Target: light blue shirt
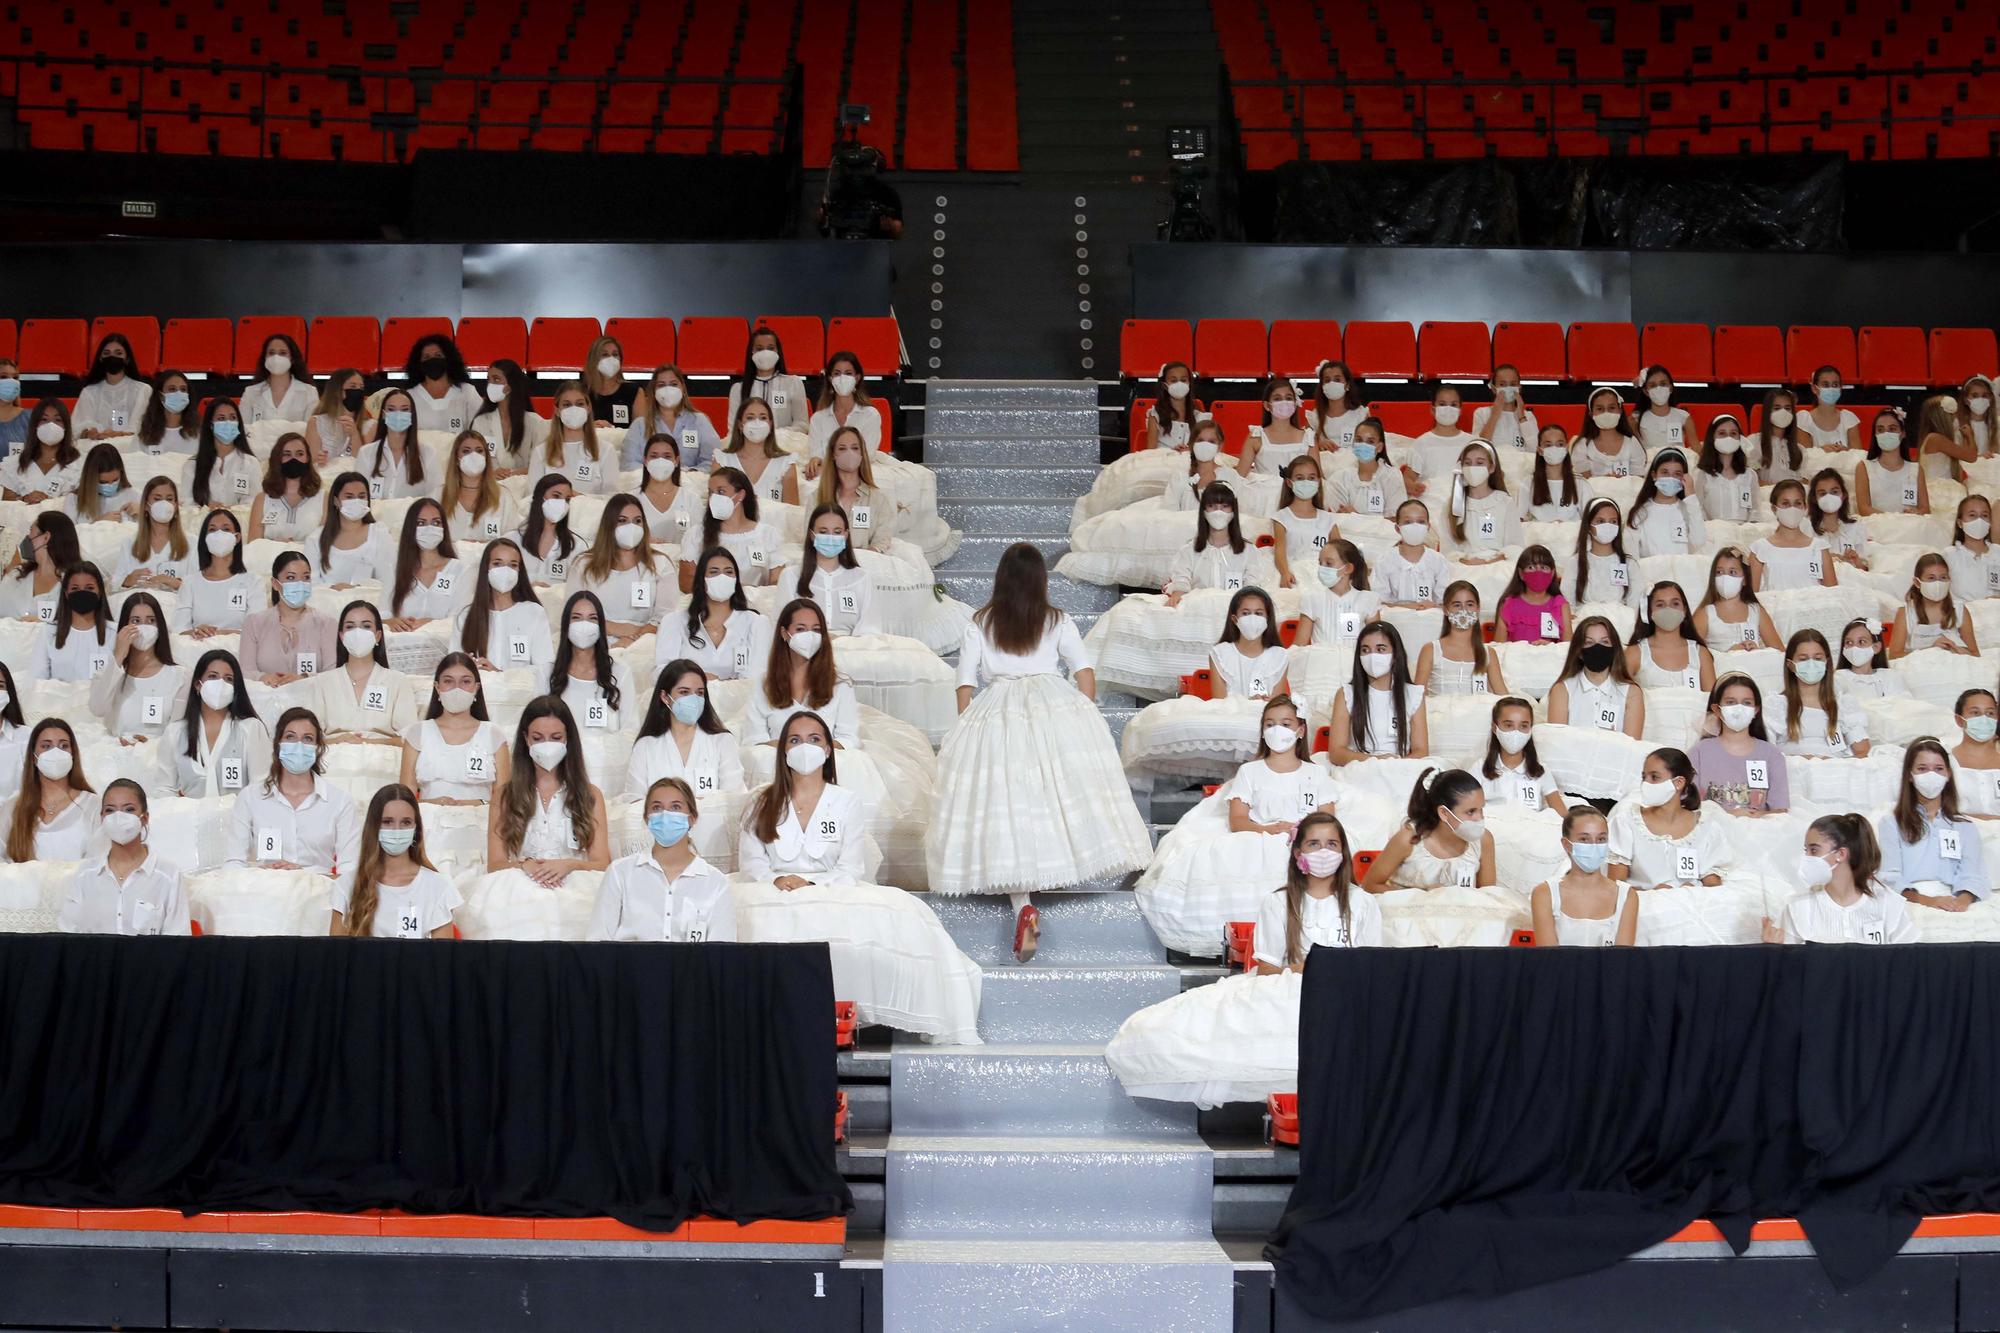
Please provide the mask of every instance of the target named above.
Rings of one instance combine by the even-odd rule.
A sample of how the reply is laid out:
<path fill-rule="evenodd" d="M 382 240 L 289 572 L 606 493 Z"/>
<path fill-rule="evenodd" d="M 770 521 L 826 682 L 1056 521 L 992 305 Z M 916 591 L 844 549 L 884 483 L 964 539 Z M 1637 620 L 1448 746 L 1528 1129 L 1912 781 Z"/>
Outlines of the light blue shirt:
<path fill-rule="evenodd" d="M 1974 822 L 1964 818 L 1949 822 L 1941 816 L 1927 821 L 1925 835 L 1915 843 L 1904 842 L 1892 812 L 1882 815 L 1875 829 L 1883 858 L 1880 879 L 1897 893 L 1928 880 L 1948 885 L 1951 891 L 1971 894 L 1976 900 L 1985 900 L 1991 893 L 1991 883 L 1984 862 L 1980 835 Z M 1941 852 L 1940 832 L 1946 828 L 1958 834 L 1959 857 L 1945 857 Z"/>
<path fill-rule="evenodd" d="M 683 469 L 700 470 L 711 466 L 720 448 L 720 438 L 705 413 L 684 406 L 678 416 L 670 420 L 656 413 L 651 421 L 636 421 L 629 427 L 621 449 L 621 470 L 629 471 L 642 466 L 646 443 L 651 435 L 663 433 L 674 436 L 680 448 Z"/>

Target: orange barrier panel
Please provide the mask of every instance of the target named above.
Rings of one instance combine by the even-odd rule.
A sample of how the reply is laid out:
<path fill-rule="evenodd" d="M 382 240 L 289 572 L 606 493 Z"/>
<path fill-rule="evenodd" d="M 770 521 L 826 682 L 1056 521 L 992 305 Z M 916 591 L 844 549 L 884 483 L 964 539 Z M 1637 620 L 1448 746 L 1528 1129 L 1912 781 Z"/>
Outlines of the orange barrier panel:
<path fill-rule="evenodd" d="M 468 1215 L 416 1215 L 393 1210 L 351 1214 L 315 1212 L 216 1212 L 185 1216 L 171 1209 L 71 1209 L 0 1205 L 0 1229 L 41 1229 L 256 1235 L 430 1237 L 503 1239 L 661 1241 L 732 1243 L 840 1245 L 846 1241 L 845 1218 L 798 1221 L 760 1220 L 741 1225 L 727 1219 L 697 1218 L 671 1232 L 646 1231 L 609 1218 L 521 1218 Z"/>

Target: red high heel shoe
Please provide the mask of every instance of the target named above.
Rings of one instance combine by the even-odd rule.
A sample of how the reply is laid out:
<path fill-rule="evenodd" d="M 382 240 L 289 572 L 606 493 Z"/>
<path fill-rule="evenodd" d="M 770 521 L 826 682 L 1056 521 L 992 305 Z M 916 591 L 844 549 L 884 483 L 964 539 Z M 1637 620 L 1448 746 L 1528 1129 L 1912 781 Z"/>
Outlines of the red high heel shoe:
<path fill-rule="evenodd" d="M 1038 948 L 1039 924 L 1039 911 L 1031 904 L 1023 907 L 1018 914 L 1014 939 L 1014 952 L 1018 962 L 1025 963 L 1031 960 Z"/>

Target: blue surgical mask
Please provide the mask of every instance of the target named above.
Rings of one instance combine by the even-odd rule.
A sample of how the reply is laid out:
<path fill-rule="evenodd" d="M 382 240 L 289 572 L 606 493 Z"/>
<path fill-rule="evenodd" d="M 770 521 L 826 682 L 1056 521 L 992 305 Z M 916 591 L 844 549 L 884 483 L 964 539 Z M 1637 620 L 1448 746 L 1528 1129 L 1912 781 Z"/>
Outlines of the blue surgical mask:
<path fill-rule="evenodd" d="M 184 412 L 190 403 L 190 395 L 187 391 L 175 390 L 166 392 L 162 396 L 162 401 L 166 410 L 177 413 Z"/>
<path fill-rule="evenodd" d="M 295 609 L 305 606 L 310 600 L 312 593 L 312 585 L 305 582 L 289 582 L 280 585 L 280 596 L 285 605 Z"/>
<path fill-rule="evenodd" d="M 1336 567 L 1318 564 L 1315 568 L 1316 576 L 1323 587 L 1333 588 L 1340 580 L 1340 570 Z"/>
<path fill-rule="evenodd" d="M 1377 455 L 1376 447 L 1371 443 L 1356 441 L 1352 447 L 1357 462 L 1365 463 L 1374 461 Z"/>
<path fill-rule="evenodd" d="M 389 409 L 383 415 L 383 420 L 388 429 L 395 432 L 407 431 L 412 424 L 413 418 L 412 412 L 402 409 Z"/>
<path fill-rule="evenodd" d="M 814 550 L 823 558 L 836 558 L 846 550 L 848 538 L 839 534 L 815 534 L 813 538 Z"/>
<path fill-rule="evenodd" d="M 315 744 L 307 742 L 282 742 L 278 747 L 278 757 L 281 765 L 289 774 L 302 774 L 311 770 L 317 761 L 318 749 Z"/>
<path fill-rule="evenodd" d="M 1820 405 L 1831 406 L 1839 401 L 1842 390 L 1838 387 L 1822 387 L 1817 389 L 1817 398 Z"/>
<path fill-rule="evenodd" d="M 1595 873 L 1602 870 L 1607 863 L 1609 850 L 1608 844 L 1571 844 L 1569 848 L 1570 857 L 1578 869 L 1588 873 Z"/>
<path fill-rule="evenodd" d="M 99 482 L 96 487 L 100 497 L 109 498 L 116 496 L 123 487 L 119 482 Z"/>
<path fill-rule="evenodd" d="M 657 844 L 662 847 L 671 847 L 685 838 L 691 826 L 691 820 L 686 813 L 679 811 L 659 810 L 649 814 L 646 821 L 648 829 Z"/>
<path fill-rule="evenodd" d="M 378 844 L 383 852 L 390 855 L 398 855 L 408 851 L 414 843 L 416 831 L 414 827 L 408 828 L 378 828 Z"/>
<path fill-rule="evenodd" d="M 689 694 L 674 698 L 670 706 L 674 718 L 685 725 L 696 725 L 706 712 L 707 702 L 705 695 Z"/>
<path fill-rule="evenodd" d="M 212 424 L 213 438 L 223 443 L 233 444 L 241 435 L 241 425 L 236 419 L 217 419 Z"/>
<path fill-rule="evenodd" d="M 1677 497 L 1683 493 L 1683 483 L 1680 478 L 1671 476 L 1661 476 L 1656 479 L 1656 489 L 1658 493 L 1670 497 Z"/>
<path fill-rule="evenodd" d="M 21 390 L 21 381 L 15 377 L 0 377 L 0 402 L 14 402 L 19 399 Z"/>

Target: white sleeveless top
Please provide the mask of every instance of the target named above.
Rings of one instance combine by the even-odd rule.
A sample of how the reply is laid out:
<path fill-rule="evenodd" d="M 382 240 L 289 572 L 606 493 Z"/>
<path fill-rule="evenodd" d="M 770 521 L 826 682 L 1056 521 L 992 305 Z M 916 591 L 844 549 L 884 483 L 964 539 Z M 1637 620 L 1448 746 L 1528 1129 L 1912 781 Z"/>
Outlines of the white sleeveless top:
<path fill-rule="evenodd" d="M 1630 888 L 1629 884 L 1622 881 L 1616 882 L 1613 910 L 1606 918 L 1583 918 L 1569 915 L 1562 910 L 1562 891 L 1558 880 L 1550 884 L 1553 911 L 1558 942 L 1566 946 L 1608 946 L 1614 944 Z"/>
<path fill-rule="evenodd" d="M 1689 659 L 1685 667 L 1677 670 L 1666 668 L 1656 662 L 1651 652 L 1653 635 L 1639 640 L 1639 668 L 1636 674 L 1638 684 L 1645 689 L 1658 687 L 1700 689 L 1700 669 L 1699 656 L 1692 641 L 1688 641 Z"/>

